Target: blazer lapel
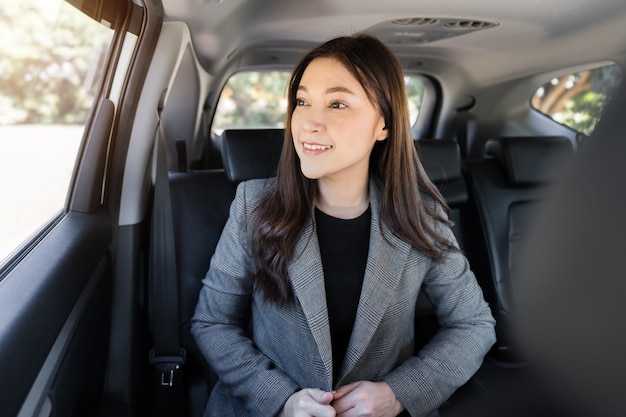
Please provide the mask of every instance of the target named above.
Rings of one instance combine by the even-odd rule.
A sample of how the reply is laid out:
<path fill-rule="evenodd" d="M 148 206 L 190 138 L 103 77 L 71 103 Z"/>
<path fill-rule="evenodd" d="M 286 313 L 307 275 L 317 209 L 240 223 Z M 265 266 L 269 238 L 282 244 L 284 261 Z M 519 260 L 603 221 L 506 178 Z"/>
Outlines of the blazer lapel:
<path fill-rule="evenodd" d="M 323 270 L 317 237 L 312 220 L 301 235 L 294 251 L 294 260 L 288 267 L 289 275 L 294 289 L 294 293 L 300 304 L 308 323 L 309 328 L 317 345 L 318 350 L 326 371 L 326 389 L 330 390 L 332 384 L 333 368 L 330 329 L 326 300 Z"/>
<path fill-rule="evenodd" d="M 365 275 L 356 318 L 351 337 L 339 378 L 340 380 L 350 373 L 366 349 L 381 320 L 384 315 L 400 281 L 406 260 L 411 247 L 408 243 L 395 236 L 392 232 L 383 225 L 381 229 L 379 192 L 378 185 L 371 180 L 370 185 L 370 201 L 372 216 L 370 235 L 370 243 Z"/>
<path fill-rule="evenodd" d="M 370 203 L 372 211 L 372 219 L 370 228 L 370 242 L 365 275 L 353 331 L 339 377 L 339 381 L 351 372 L 368 346 L 383 317 L 400 281 L 406 260 L 411 246 L 397 237 L 388 229 L 381 225 L 380 214 L 380 187 L 375 181 L 370 181 Z M 330 390 L 333 384 L 333 372 L 332 349 L 323 270 L 318 239 L 312 219 L 301 235 L 294 250 L 294 260 L 290 263 L 288 270 L 295 294 L 301 306 L 326 371 L 325 389 Z"/>

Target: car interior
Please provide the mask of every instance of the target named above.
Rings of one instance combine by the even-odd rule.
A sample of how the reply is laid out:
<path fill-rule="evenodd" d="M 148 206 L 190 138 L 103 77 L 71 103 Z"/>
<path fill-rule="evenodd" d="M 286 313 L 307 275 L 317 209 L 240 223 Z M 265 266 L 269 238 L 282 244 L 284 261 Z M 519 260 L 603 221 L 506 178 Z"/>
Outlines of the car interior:
<path fill-rule="evenodd" d="M 0 261 L 0 416 L 201 416 L 217 376 L 202 358 L 189 328 L 200 289 L 229 213 L 237 185 L 245 180 L 274 177 L 284 140 L 284 97 L 266 95 L 260 74 L 276 75 L 277 94 L 284 94 L 287 75 L 305 52 L 333 37 L 365 31 L 383 40 L 397 55 L 408 82 L 418 82 L 420 94 L 411 131 L 420 162 L 450 207 L 456 236 L 495 316 L 497 340 L 478 372 L 439 409 L 442 416 L 492 415 L 611 416 L 626 412 L 623 405 L 580 394 L 566 383 L 556 388 L 542 372 L 546 356 L 537 355 L 538 335 L 552 340 L 540 316 L 536 334 L 526 320 L 534 302 L 527 285 L 539 244 L 558 232 L 561 239 L 589 246 L 575 225 L 546 220 L 545 213 L 564 219 L 579 206 L 574 196 L 569 208 L 546 206 L 560 185 L 573 177 L 581 157 L 603 139 L 593 128 L 599 119 L 606 137 L 609 123 L 623 123 L 623 117 L 604 118 L 604 108 L 613 109 L 626 65 L 626 4 L 623 0 L 534 2 L 374 0 L 312 1 L 258 0 L 68 0 L 61 3 L 111 31 L 82 133 L 62 209 Z M 438 328 L 437 319 L 427 300 L 419 300 L 414 324 L 419 343 L 425 344 Z M 613 169 L 610 184 L 617 199 L 624 186 L 618 163 L 600 168 Z M 558 255 L 561 241 L 543 249 L 544 257 L 565 262 L 574 261 L 573 254 Z M 534 293 L 547 293 L 562 276 L 546 276 L 546 283 L 531 280 Z M 590 294 L 584 311 L 603 310 Z M 567 294 L 565 285 L 549 304 L 558 306 Z M 616 230 L 623 230 L 624 214 L 613 220 Z M 623 356 L 610 367 L 611 372 L 624 368 Z M 623 346 L 623 340 L 606 338 L 612 347 Z M 596 111 L 592 125 L 581 113 Z M 594 334 L 581 319 L 581 334 Z M 238 111 L 258 118 L 238 119 Z M 584 176 L 592 181 L 595 172 L 585 171 Z M 250 84 L 240 83 L 237 77 L 248 77 Z"/>

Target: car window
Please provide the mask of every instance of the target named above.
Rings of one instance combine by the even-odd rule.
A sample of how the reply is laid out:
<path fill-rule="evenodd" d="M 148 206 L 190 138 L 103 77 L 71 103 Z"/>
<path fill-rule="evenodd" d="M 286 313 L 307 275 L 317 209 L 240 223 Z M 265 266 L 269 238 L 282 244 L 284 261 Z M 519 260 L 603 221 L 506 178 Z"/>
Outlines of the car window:
<path fill-rule="evenodd" d="M 269 72 L 247 71 L 237 73 L 230 77 L 220 96 L 211 129 L 213 134 L 220 135 L 224 129 L 283 128 L 287 106 L 286 90 L 290 74 L 288 71 L 273 71 Z M 418 117 L 424 94 L 426 79 L 418 75 L 404 76 L 409 100 L 410 117 L 411 126 L 415 123 Z"/>
<path fill-rule="evenodd" d="M 431 82 L 422 76 L 412 75 L 410 76 L 405 76 L 404 78 L 408 96 L 410 116 L 410 123 L 412 127 L 415 124 L 419 116 L 425 89 L 425 82 Z"/>
<path fill-rule="evenodd" d="M 621 72 L 618 65 L 610 65 L 566 75 L 554 78 L 549 82 L 539 88 L 532 97 L 531 104 L 536 110 L 550 117 L 557 122 L 587 136 L 591 135 L 599 119 L 606 104 L 619 85 L 621 78 Z"/>
<path fill-rule="evenodd" d="M 50 222 L 64 207 L 68 188 L 84 128 L 92 103 L 108 49 L 113 37 L 113 31 L 91 19 L 69 4 L 60 0 L 4 0 L 0 17 L 0 36 L 3 46 L 0 56 L 0 192 L 2 199 L 0 206 L 0 262 L 32 234 Z"/>
<path fill-rule="evenodd" d="M 221 93 L 212 125 L 212 131 L 216 134 L 220 134 L 224 129 L 243 128 L 284 128 L 284 122 L 287 105 L 286 88 L 290 73 L 286 71 L 272 71 L 268 72 L 252 71 L 238 72 L 230 77 Z"/>

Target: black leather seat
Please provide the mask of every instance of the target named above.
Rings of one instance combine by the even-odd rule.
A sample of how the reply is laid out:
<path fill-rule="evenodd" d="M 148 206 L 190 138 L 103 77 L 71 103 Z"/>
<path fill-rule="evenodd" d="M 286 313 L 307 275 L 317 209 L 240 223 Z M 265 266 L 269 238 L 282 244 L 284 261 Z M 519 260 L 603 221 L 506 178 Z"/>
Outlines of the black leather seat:
<path fill-rule="evenodd" d="M 439 139 L 420 139 L 414 141 L 421 163 L 430 179 L 438 188 L 451 210 L 452 220 L 455 224 L 455 233 L 459 244 L 462 250 L 466 245 L 463 225 L 465 218 L 465 212 L 469 200 L 467 186 L 463 175 L 459 145 L 456 141 Z"/>
<path fill-rule="evenodd" d="M 217 380 L 212 370 L 207 367 L 190 332 L 190 321 L 193 316 L 202 280 L 207 272 L 210 261 L 229 213 L 229 207 L 235 195 L 235 185 L 230 182 L 223 170 L 177 172 L 169 174 L 176 259 L 176 267 L 178 282 L 180 337 L 180 343 L 187 353 L 187 359 L 183 368 L 184 386 L 188 393 L 186 407 L 188 416 L 201 416 L 210 390 Z"/>
<path fill-rule="evenodd" d="M 268 178 L 275 176 L 282 149 L 284 134 L 284 129 L 240 129 L 236 130 L 225 130 L 222 134 L 222 148 L 221 152 L 223 165 L 230 181 L 236 183 L 249 179 Z"/>
<path fill-rule="evenodd" d="M 463 251 L 468 242 L 466 232 L 463 227 L 466 222 L 466 212 L 469 200 L 467 186 L 461 170 L 461 160 L 459 146 L 456 141 L 440 139 L 419 139 L 414 141 L 418 156 L 422 165 L 428 176 L 441 193 L 451 210 L 451 220 L 455 223 L 454 232 L 460 247 Z M 433 306 L 421 292 L 417 304 L 415 319 L 416 349 L 425 345 L 436 332 L 439 326 Z"/>
<path fill-rule="evenodd" d="M 471 184 L 471 190 L 484 235 L 489 266 L 489 276 L 477 275 L 497 321 L 496 328 L 498 339 L 491 356 L 505 364 L 519 365 L 524 362 L 516 348 L 511 329 L 514 319 L 514 274 L 523 242 L 529 226 L 529 221 L 545 194 L 549 185 L 559 176 L 564 162 L 572 157 L 574 150 L 570 140 L 565 137 L 503 137 L 487 141 L 486 147 L 486 159 L 467 162 L 467 170 Z"/>

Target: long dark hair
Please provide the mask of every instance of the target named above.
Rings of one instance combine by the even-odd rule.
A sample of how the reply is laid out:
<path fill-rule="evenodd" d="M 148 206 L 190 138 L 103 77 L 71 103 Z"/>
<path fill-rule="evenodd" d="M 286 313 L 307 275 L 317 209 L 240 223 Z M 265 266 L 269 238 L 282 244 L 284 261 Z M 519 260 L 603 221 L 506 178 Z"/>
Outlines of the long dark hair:
<path fill-rule="evenodd" d="M 255 221 L 251 229 L 251 242 L 256 272 L 251 276 L 255 291 L 262 293 L 264 301 L 284 305 L 293 301 L 293 294 L 288 275 L 287 267 L 300 234 L 311 219 L 317 191 L 317 181 L 306 178 L 301 172 L 299 160 L 292 141 L 291 118 L 296 105 L 296 94 L 305 69 L 315 59 L 324 57 L 336 59 L 359 81 L 372 103 L 380 108 L 388 133 L 387 139 L 376 143 L 370 158 L 370 175 L 376 175 L 382 180 L 381 219 L 397 235 L 435 260 L 440 260 L 452 244 L 435 232 L 429 217 L 438 222 L 447 222 L 431 204 L 424 203 L 426 195 L 443 207 L 449 216 L 449 210 L 443 198 L 427 176 L 418 158 L 410 130 L 408 103 L 402 69 L 396 57 L 379 39 L 366 34 L 358 34 L 333 39 L 317 47 L 304 56 L 293 70 L 288 87 L 288 109 L 286 118 L 284 144 L 277 172 L 276 186 L 260 203 L 255 212 Z"/>

